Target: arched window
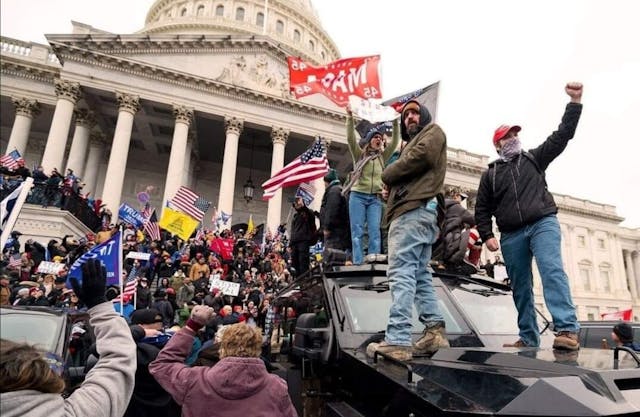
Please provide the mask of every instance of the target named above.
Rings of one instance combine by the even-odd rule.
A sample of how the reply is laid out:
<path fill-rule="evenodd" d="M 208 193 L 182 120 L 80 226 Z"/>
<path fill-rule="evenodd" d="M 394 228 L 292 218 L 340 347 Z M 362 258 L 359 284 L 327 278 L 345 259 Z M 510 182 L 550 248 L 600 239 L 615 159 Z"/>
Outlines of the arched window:
<path fill-rule="evenodd" d="M 216 8 L 215 15 L 218 16 L 222 17 L 224 14 L 224 6 L 222 5 L 218 5 Z"/>
<path fill-rule="evenodd" d="M 293 35 L 294 42 L 299 43 L 301 38 L 301 34 L 299 30 L 295 29 Z"/>
<path fill-rule="evenodd" d="M 205 6 L 203 5 L 199 5 L 197 8 L 197 13 L 195 14 L 199 17 L 204 15 Z"/>
<path fill-rule="evenodd" d="M 245 16 L 245 9 L 241 7 L 240 7 L 236 9 L 236 14 L 235 19 L 238 21 L 243 21 Z"/>
<path fill-rule="evenodd" d="M 258 12 L 256 16 L 256 25 L 262 27 L 264 24 L 264 13 L 260 12 Z"/>
<path fill-rule="evenodd" d="M 315 45 L 313 41 L 314 40 L 309 40 L 309 49 L 312 51 L 316 50 L 315 49 Z"/>
<path fill-rule="evenodd" d="M 279 34 L 283 34 L 284 32 L 284 22 L 281 20 L 277 20 L 276 25 L 276 32 Z"/>
<path fill-rule="evenodd" d="M 187 15 L 187 9 L 185 8 L 184 7 L 181 11 L 180 15 L 183 17 Z"/>

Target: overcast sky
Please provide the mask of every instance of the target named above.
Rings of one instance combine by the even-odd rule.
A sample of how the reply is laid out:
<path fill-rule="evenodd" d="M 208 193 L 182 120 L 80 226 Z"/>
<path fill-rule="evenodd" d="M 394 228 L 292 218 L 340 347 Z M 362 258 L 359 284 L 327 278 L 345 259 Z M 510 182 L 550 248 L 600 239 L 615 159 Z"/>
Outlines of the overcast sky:
<path fill-rule="evenodd" d="M 315 0 L 315 5 L 325 29 L 337 45 L 343 57 L 381 54 L 382 90 L 386 99 L 441 81 L 438 121 L 448 135 L 448 146 L 495 157 L 491 141 L 493 130 L 501 123 L 520 124 L 523 129 L 520 136 L 526 149 L 535 147 L 557 127 L 568 98 L 562 90 L 566 81 L 581 81 L 585 85 L 583 114 L 575 137 L 563 154 L 553 162 L 547 172 L 547 179 L 552 192 L 617 206 L 617 213 L 626 218 L 625 226 L 640 227 L 640 134 L 634 122 L 640 118 L 640 26 L 637 22 L 640 11 L 640 0 L 513 0 L 380 1 L 358 0 Z M 114 33 L 131 33 L 141 29 L 152 0 L 1 0 L 1 35 L 46 44 L 44 33 L 71 33 L 71 19 Z"/>

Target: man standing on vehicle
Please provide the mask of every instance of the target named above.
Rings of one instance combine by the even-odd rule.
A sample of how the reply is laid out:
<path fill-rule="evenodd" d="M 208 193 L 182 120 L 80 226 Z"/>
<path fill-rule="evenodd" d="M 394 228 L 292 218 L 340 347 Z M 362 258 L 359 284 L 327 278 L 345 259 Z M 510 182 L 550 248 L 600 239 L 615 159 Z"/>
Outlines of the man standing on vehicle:
<path fill-rule="evenodd" d="M 490 251 L 497 251 L 500 247 L 492 231 L 492 216 L 494 216 L 501 233 L 502 252 L 511 284 L 515 305 L 518 311 L 519 340 L 504 347 L 538 347 L 540 343 L 533 292 L 532 257 L 536 257 L 536 263 L 541 277 L 546 305 L 553 319 L 554 328 L 557 333 L 553 344 L 554 348 L 576 350 L 580 348 L 578 334 L 579 326 L 571 296 L 568 278 L 564 270 L 561 255 L 561 231 L 556 215 L 558 210 L 546 184 L 545 171 L 551 162 L 564 151 L 569 140 L 573 138 L 582 110 L 581 98 L 584 87 L 579 83 L 568 83 L 564 88 L 570 99 L 557 131 L 553 132 L 541 145 L 527 152 L 522 150 L 518 134 L 521 127 L 502 125 L 495 132 L 493 141 L 500 158 L 490 164 L 481 177 L 475 211 L 476 221 L 482 239 Z"/>
<path fill-rule="evenodd" d="M 447 156 L 446 136 L 439 126 L 431 122 L 431 117 L 426 107 L 411 99 L 403 107 L 401 114 L 401 129 L 402 139 L 407 142 L 396 161 L 383 170 L 382 179 L 389 191 L 382 194 L 388 199 L 385 221 L 389 225 L 388 246 L 388 272 L 392 302 L 385 338 L 381 343 L 371 343 L 367 348 L 367 355 L 372 356 L 378 351 L 398 360 L 411 360 L 413 352 L 420 354 L 433 353 L 439 348 L 449 346 L 445 331 L 445 324 L 432 283 L 432 276 L 427 267 L 438 232 L 438 205 L 442 206 Z M 426 326 L 422 335 L 412 348 L 412 306 L 415 302 L 420 321 Z"/>

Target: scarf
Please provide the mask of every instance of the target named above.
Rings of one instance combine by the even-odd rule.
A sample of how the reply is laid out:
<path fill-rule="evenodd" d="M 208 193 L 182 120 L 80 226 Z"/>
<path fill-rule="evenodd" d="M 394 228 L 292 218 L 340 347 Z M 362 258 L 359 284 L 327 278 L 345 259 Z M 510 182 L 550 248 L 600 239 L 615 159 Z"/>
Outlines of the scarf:
<path fill-rule="evenodd" d="M 360 158 L 356 163 L 348 181 L 343 188 L 342 195 L 345 196 L 348 194 L 352 186 L 358 181 L 362 174 L 363 169 L 366 164 L 376 158 L 381 158 L 382 152 L 379 150 L 370 150 L 362 154 Z"/>
<path fill-rule="evenodd" d="M 521 144 L 520 140 L 516 137 L 515 137 L 505 142 L 501 149 L 500 148 L 499 154 L 502 160 L 507 161 L 512 159 L 520 153 L 521 149 Z"/>

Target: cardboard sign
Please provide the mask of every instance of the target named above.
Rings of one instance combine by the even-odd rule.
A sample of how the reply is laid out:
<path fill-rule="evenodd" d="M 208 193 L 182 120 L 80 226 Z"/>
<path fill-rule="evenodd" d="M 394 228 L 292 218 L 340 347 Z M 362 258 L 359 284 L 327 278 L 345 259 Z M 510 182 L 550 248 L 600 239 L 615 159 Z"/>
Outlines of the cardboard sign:
<path fill-rule="evenodd" d="M 149 260 L 151 255 L 150 253 L 138 252 L 130 252 L 126 254 L 126 259 L 135 259 L 147 261 Z"/>
<path fill-rule="evenodd" d="M 52 274 L 57 275 L 65 266 L 65 264 L 46 261 L 41 261 L 38 267 L 36 272 L 38 273 L 47 274 Z"/>
<path fill-rule="evenodd" d="M 212 286 L 221 290 L 221 292 L 225 295 L 238 296 L 240 288 L 240 283 L 234 283 L 229 281 L 225 281 L 218 279 L 213 279 L 212 282 Z"/>

